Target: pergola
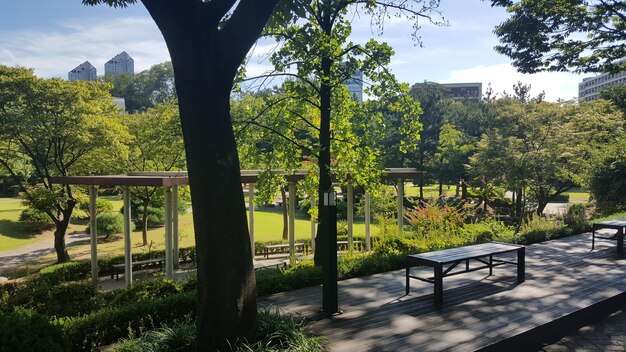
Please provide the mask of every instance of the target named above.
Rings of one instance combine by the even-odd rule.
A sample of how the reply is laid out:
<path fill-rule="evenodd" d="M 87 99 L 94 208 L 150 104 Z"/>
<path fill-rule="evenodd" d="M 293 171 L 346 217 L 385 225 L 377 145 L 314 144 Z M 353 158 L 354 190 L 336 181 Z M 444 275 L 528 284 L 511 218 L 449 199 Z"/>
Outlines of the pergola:
<path fill-rule="evenodd" d="M 171 172 L 136 172 L 125 175 L 90 176 L 69 176 L 52 178 L 52 183 L 89 186 L 90 214 L 91 260 L 92 279 L 97 283 L 98 277 L 97 250 L 96 201 L 98 186 L 119 186 L 123 187 L 125 280 L 127 288 L 132 285 L 131 226 L 130 201 L 130 187 L 142 186 L 165 187 L 165 277 L 172 278 L 174 265 L 178 263 L 178 187 L 190 184 L 186 171 L 173 171 Z M 404 186 L 405 180 L 422 178 L 425 173 L 411 168 L 390 168 L 383 171 L 382 180 L 396 180 L 398 188 L 397 215 L 398 229 L 402 231 L 403 221 L 403 208 Z M 294 173 L 286 174 L 282 170 L 271 171 L 283 175 L 288 183 L 289 200 L 288 225 L 290 255 L 295 254 L 295 214 L 297 182 L 305 178 L 306 174 L 304 170 L 300 170 Z M 254 189 L 262 170 L 241 170 L 241 182 L 248 185 L 249 230 L 251 244 L 254 256 Z M 346 183 L 348 239 L 349 249 L 353 244 L 353 219 L 354 207 L 353 184 Z M 367 252 L 371 249 L 370 232 L 371 225 L 370 194 L 365 192 L 365 244 Z M 316 222 L 311 220 L 311 238 L 313 247 L 315 242 Z M 315 206 L 315 197 L 311 197 L 311 207 Z"/>

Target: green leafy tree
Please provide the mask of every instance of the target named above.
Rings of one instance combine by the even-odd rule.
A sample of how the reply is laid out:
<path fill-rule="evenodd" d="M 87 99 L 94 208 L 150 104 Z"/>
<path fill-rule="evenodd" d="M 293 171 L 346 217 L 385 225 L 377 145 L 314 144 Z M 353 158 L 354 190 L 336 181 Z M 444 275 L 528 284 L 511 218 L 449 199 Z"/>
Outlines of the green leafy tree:
<path fill-rule="evenodd" d="M 558 71 L 573 70 L 585 72 L 608 71 L 617 72 L 626 68 L 626 62 L 620 60 L 626 57 L 626 2 L 619 0 L 588 1 L 584 0 L 525 0 L 521 1 L 505 0 L 492 0 L 492 5 L 506 7 L 511 16 L 496 28 L 495 32 L 502 44 L 495 47 L 497 51 L 510 57 L 520 72 L 530 73 L 540 71 Z"/>
<path fill-rule="evenodd" d="M 128 169 L 132 171 L 168 171 L 185 169 L 185 156 L 178 106 L 175 101 L 170 101 L 159 104 L 143 113 L 125 116 L 124 121 L 133 138 L 129 146 Z M 144 246 L 148 244 L 147 233 L 148 229 L 149 207 L 155 195 L 162 187 L 143 187 L 131 187 L 132 196 L 141 202 L 141 218 L 142 240 Z"/>
<path fill-rule="evenodd" d="M 118 75 L 107 74 L 103 78 L 105 82 L 109 82 L 113 84 L 113 88 L 110 93 L 114 96 L 125 98 L 125 102 L 126 110 L 131 113 L 142 112 L 154 107 L 158 104 L 176 98 L 173 67 L 171 62 L 168 61 L 163 63 L 154 65 L 149 69 L 133 75 L 126 74 Z"/>
<path fill-rule="evenodd" d="M 621 110 L 626 119 L 626 85 L 618 85 L 616 86 L 612 86 L 605 89 L 601 92 L 600 97 L 610 101 Z"/>
<path fill-rule="evenodd" d="M 100 173 L 103 169 L 112 168 L 127 152 L 123 142 L 129 136 L 117 117 L 117 108 L 108 92 L 108 85 L 90 82 L 68 82 L 58 79 L 41 79 L 34 76 L 32 70 L 0 66 L 0 134 L 1 138 L 0 163 L 19 185 L 27 205 L 46 213 L 55 224 L 54 243 L 58 262 L 65 262 L 70 259 L 65 246 L 65 234 L 74 209 L 78 201 L 71 185 L 60 186 L 52 183 L 52 177 L 80 174 Z M 33 166 L 33 175 L 40 183 L 33 187 L 21 176 L 14 160 L 27 160 Z"/>
<path fill-rule="evenodd" d="M 198 350 L 225 349 L 239 339 L 253 340 L 255 336 L 257 311 L 252 256 L 240 176 L 239 162 L 230 113 L 230 95 L 239 67 L 269 19 L 279 0 L 219 0 L 207 1 L 185 0 L 173 1 L 141 0 L 163 35 L 169 51 L 173 66 L 190 183 L 197 254 L 198 298 L 197 314 Z M 137 0 L 82 0 L 86 5 L 105 4 L 122 8 Z M 288 20 L 290 4 L 286 2 L 277 11 L 284 14 L 283 20 Z"/>
<path fill-rule="evenodd" d="M 446 88 L 439 84 L 432 82 L 426 82 L 413 85 L 410 93 L 413 98 L 420 103 L 423 113 L 420 118 L 423 128 L 417 151 L 417 163 L 423 171 L 433 171 L 434 165 L 436 163 L 435 158 L 439 142 L 441 128 L 445 120 L 444 119 L 451 101 L 449 97 L 450 93 Z M 423 188 L 425 179 L 421 178 L 419 182 L 419 198 L 424 198 Z"/>
<path fill-rule="evenodd" d="M 319 205 L 323 198 L 323 193 L 331 188 L 331 168 L 334 164 L 339 179 L 347 175 L 347 167 L 353 162 L 371 162 L 372 157 L 356 158 L 355 152 L 363 151 L 367 148 L 355 148 L 353 143 L 358 137 L 351 129 L 349 120 L 354 104 L 350 102 L 342 84 L 359 69 L 370 79 L 377 81 L 387 80 L 387 84 L 369 90 L 369 94 L 378 95 L 394 87 L 386 67 L 392 54 L 392 48 L 385 43 L 379 43 L 372 39 L 365 44 L 357 44 L 347 41 L 351 31 L 349 9 L 361 6 L 366 13 L 372 16 L 372 20 L 381 30 L 385 19 L 395 15 L 405 15 L 416 22 L 416 31 L 420 20 L 432 20 L 431 15 L 435 13 L 439 1 L 384 1 L 325 0 L 312 3 L 299 1 L 294 4 L 295 14 L 307 21 L 277 21 L 277 26 L 268 27 L 267 34 L 275 37 L 282 44 L 270 59 L 278 73 L 297 78 L 293 87 L 302 102 L 314 106 L 319 112 L 319 122 L 314 125 L 319 129 L 316 150 L 319 174 L 318 191 Z M 356 182 L 367 184 L 368 180 L 377 179 L 375 172 L 363 172 L 373 168 L 353 167 L 349 172 Z M 323 241 L 329 236 L 330 230 L 329 214 L 320 210 L 317 241 Z M 320 262 L 325 246 L 317 244 L 316 263 Z M 333 164 L 333 147 L 336 148 L 336 156 L 351 156 Z M 351 153 L 343 154 L 349 148 Z M 409 109 L 416 113 L 417 108 Z M 339 139 L 343 139 L 343 143 L 338 143 Z"/>

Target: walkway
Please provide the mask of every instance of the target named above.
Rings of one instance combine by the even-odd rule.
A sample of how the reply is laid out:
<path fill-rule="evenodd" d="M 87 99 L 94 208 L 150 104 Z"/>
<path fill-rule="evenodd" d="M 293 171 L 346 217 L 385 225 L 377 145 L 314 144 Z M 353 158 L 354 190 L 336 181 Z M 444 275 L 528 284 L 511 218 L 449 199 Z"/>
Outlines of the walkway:
<path fill-rule="evenodd" d="M 571 330 L 581 312 L 589 312 L 585 309 L 607 301 L 615 307 L 615 300 L 622 300 L 626 289 L 626 258 L 617 256 L 614 243 L 604 242 L 593 252 L 589 252 L 590 242 L 589 233 L 526 247 L 527 281 L 519 285 L 515 284 L 515 267 L 505 266 L 496 268 L 492 277 L 486 277 L 484 270 L 444 279 L 444 307 L 437 310 L 432 305 L 432 285 L 412 280 L 412 295 L 404 296 L 404 270 L 347 280 L 340 282 L 339 304 L 345 313 L 331 318 L 321 318 L 318 312 L 321 304 L 321 287 L 314 287 L 273 295 L 261 300 L 261 304 L 277 306 L 285 311 L 313 319 L 312 331 L 328 337 L 335 351 L 470 351 L 488 347 L 494 350 L 509 350 L 511 346 L 540 349 L 532 335 L 545 326 L 551 331 L 563 328 Z M 509 346 L 493 345 L 500 341 L 509 341 Z"/>
<path fill-rule="evenodd" d="M 541 351 L 548 352 L 559 352 L 578 351 L 593 352 L 616 351 L 626 351 L 626 311 L 623 309 L 591 325 L 586 326 L 578 330 L 574 333 L 562 338 L 557 342 L 544 347 Z"/>
<path fill-rule="evenodd" d="M 0 277 L 2 273 L 10 269 L 14 269 L 19 267 L 44 255 L 54 252 L 54 239 L 51 235 L 50 237 L 32 244 L 17 248 L 12 250 L 0 251 Z M 70 246 L 82 244 L 88 244 L 90 240 L 89 234 L 79 233 L 66 235 L 66 246 Z"/>

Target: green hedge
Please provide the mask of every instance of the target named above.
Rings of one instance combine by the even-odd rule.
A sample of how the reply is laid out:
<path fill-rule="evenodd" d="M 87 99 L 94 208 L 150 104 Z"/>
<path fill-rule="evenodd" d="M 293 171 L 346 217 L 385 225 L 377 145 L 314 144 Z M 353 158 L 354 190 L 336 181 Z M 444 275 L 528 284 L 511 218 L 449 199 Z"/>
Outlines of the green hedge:
<path fill-rule="evenodd" d="M 65 318 L 58 320 L 73 351 L 90 351 L 96 347 L 103 346 L 116 342 L 120 338 L 139 334 L 147 330 L 158 328 L 164 325 L 182 321 L 195 314 L 196 304 L 196 297 L 195 292 L 177 294 L 152 301 L 145 301 L 121 307 L 102 309 L 81 317 Z"/>
<path fill-rule="evenodd" d="M 55 324 L 51 324 L 48 318 L 35 312 L 24 309 L 18 308 L 11 312 L 0 314 L 0 352 L 28 351 L 35 352 L 59 352 L 70 351 L 69 345 L 64 337 L 61 327 Z"/>

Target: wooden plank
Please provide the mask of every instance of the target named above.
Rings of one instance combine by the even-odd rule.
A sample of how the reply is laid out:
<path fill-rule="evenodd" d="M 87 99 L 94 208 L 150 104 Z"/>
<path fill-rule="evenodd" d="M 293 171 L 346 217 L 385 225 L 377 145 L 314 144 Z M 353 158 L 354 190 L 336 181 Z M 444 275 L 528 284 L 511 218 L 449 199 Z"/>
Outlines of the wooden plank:
<path fill-rule="evenodd" d="M 345 313 L 328 319 L 317 314 L 321 304 L 321 287 L 313 287 L 265 297 L 260 300 L 261 305 L 279 306 L 284 311 L 313 319 L 312 331 L 325 336 L 330 340 L 334 351 L 471 351 L 525 332 L 598 303 L 626 291 L 626 258 L 618 255 L 610 244 L 599 244 L 595 251 L 590 252 L 590 234 L 584 234 L 526 247 L 526 282 L 517 285 L 515 270 L 497 269 L 489 278 L 483 270 L 447 278 L 445 282 L 445 303 L 438 310 L 432 305 L 433 285 L 413 281 L 411 295 L 404 296 L 404 269 L 396 271 L 342 281 L 339 284 L 339 306 Z M 430 274 L 433 269 L 425 268 Z"/>

